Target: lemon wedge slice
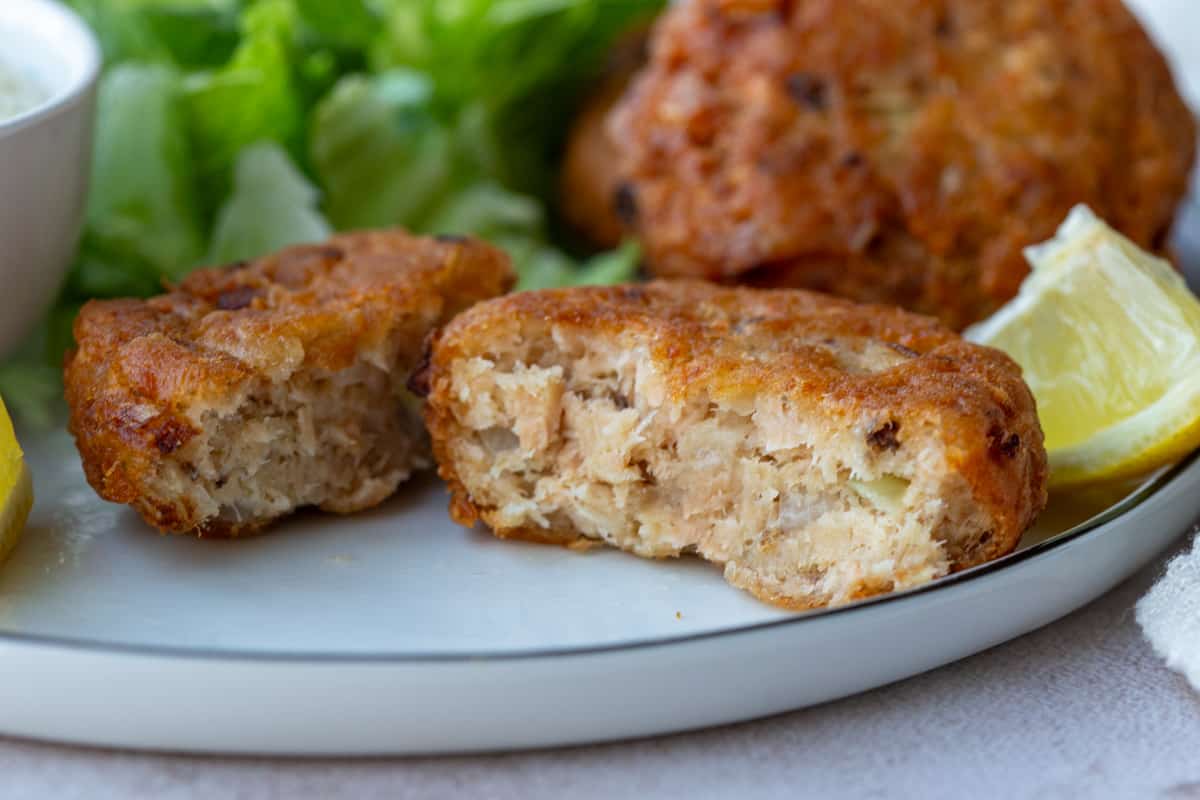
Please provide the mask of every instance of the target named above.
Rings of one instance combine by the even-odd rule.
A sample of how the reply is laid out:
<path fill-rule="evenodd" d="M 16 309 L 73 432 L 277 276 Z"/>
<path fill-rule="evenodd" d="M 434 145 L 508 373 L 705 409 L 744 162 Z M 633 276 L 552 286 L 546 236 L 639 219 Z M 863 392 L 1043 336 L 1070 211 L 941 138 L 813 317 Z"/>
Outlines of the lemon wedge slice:
<path fill-rule="evenodd" d="M 4 561 L 17 544 L 32 506 L 34 496 L 31 476 L 26 465 L 11 422 L 3 401 L 0 397 L 0 564 Z"/>
<path fill-rule="evenodd" d="M 1077 206 L 1051 240 L 1024 251 L 1033 270 L 1014 299 L 988 319 L 965 332 L 968 339 L 1004 350 L 1021 365 L 1036 400 L 1050 461 L 1050 486 L 1062 488 L 1132 477 L 1177 460 L 1200 445 L 1200 303 L 1169 263 L 1144 251 L 1100 220 L 1089 208 Z"/>

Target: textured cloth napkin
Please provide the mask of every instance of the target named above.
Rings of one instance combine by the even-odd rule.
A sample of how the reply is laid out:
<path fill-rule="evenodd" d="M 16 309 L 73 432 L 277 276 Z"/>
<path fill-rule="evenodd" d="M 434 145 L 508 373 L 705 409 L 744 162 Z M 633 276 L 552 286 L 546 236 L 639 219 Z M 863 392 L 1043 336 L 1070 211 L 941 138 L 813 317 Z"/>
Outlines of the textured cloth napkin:
<path fill-rule="evenodd" d="M 1154 648 L 1170 667 L 1182 673 L 1196 689 L 1200 689 L 1200 539 L 1193 538 L 1192 546 L 1188 551 L 1171 560 L 1164 575 L 1137 605 L 1137 620 Z"/>

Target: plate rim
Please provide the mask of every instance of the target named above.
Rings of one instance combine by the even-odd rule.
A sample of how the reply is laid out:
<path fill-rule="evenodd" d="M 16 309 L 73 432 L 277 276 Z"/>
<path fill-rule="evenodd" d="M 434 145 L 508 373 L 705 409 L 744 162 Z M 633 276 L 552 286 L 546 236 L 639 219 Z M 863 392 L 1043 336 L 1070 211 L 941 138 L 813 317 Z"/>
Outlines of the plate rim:
<path fill-rule="evenodd" d="M 1028 547 L 971 568 L 944 576 L 914 588 L 867 598 L 844 605 L 801 612 L 780 618 L 692 633 L 591 645 L 531 648 L 508 651 L 420 651 L 405 653 L 358 653 L 319 651 L 280 651 L 156 645 L 99 641 L 86 638 L 0 631 L 0 645 L 76 651 L 80 653 L 239 663 L 310 665 L 340 664 L 387 665 L 470 664 L 489 662 L 513 662 L 619 653 L 680 645 L 732 636 L 785 628 L 829 619 L 913 599 L 991 575 L 1026 561 L 1042 557 L 1066 545 L 1103 532 L 1105 528 L 1162 492 L 1200 459 L 1200 448 L 1150 477 L 1128 495 L 1084 521 Z"/>

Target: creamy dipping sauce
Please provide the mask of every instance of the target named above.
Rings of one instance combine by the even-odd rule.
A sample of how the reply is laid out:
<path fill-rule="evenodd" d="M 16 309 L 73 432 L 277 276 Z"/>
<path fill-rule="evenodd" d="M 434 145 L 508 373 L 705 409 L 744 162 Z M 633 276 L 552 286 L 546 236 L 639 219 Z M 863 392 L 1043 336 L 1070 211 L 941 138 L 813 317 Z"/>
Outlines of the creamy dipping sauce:
<path fill-rule="evenodd" d="M 47 93 L 35 80 L 23 72 L 0 60 L 0 123 L 34 108 L 46 99 Z"/>

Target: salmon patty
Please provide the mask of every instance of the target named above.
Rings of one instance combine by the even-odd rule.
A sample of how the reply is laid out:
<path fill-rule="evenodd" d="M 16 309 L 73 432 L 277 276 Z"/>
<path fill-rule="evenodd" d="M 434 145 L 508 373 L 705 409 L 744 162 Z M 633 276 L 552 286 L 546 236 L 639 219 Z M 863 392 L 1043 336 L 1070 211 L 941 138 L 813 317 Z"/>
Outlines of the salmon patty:
<path fill-rule="evenodd" d="M 655 275 L 817 289 L 862 301 L 891 303 L 937 316 L 956 330 L 984 317 L 1014 295 L 1027 271 L 1021 248 L 1049 238 L 1072 206 L 1083 202 L 1142 247 L 1163 251 L 1193 163 L 1196 127 L 1161 54 L 1119 0 L 681 0 L 663 15 L 651 40 L 649 60 L 608 119 L 607 138 L 595 128 L 612 89 L 606 86 L 580 122 L 567 161 L 574 206 L 582 211 L 613 203 L 643 243 L 648 267 Z M 611 218 L 583 228 L 611 242 Z M 579 186 L 589 176 L 592 194 Z"/>
<path fill-rule="evenodd" d="M 769 602 L 796 609 L 838 604 L 919 584 L 1009 553 L 1046 504 L 1047 461 L 1033 399 L 1015 363 L 999 351 L 966 342 L 934 320 L 892 308 L 860 305 L 801 290 L 757 290 L 677 280 L 640 286 L 579 288 L 523 293 L 485 302 L 462 314 L 432 339 L 429 362 L 414 377 L 414 387 L 428 394 L 425 413 L 441 475 L 452 489 L 451 517 L 467 527 L 482 519 L 498 536 L 576 545 L 602 542 L 642 556 L 670 557 L 693 553 L 723 567 L 726 580 Z"/>
<path fill-rule="evenodd" d="M 610 112 L 626 90 L 631 79 L 646 61 L 649 29 L 639 29 L 628 33 L 614 46 L 600 80 L 585 100 L 570 129 L 560 176 L 560 211 L 570 227 L 598 248 L 609 249 L 617 247 L 635 220 L 631 189 L 624 185 L 619 167 L 620 151 L 610 135 L 607 120 Z"/>
<path fill-rule="evenodd" d="M 386 499 L 411 472 L 430 463 L 417 403 L 404 387 L 428 333 L 474 303 L 504 293 L 514 281 L 506 255 L 482 242 L 453 237 L 428 239 L 393 231 L 343 235 L 319 245 L 296 246 L 253 262 L 197 271 L 171 292 L 146 300 L 93 301 L 84 306 L 74 326 L 77 348 L 67 361 L 65 380 L 71 426 L 89 482 L 104 499 L 132 506 L 148 523 L 164 531 L 228 536 L 251 532 L 305 505 L 343 514 L 368 508 Z"/>

